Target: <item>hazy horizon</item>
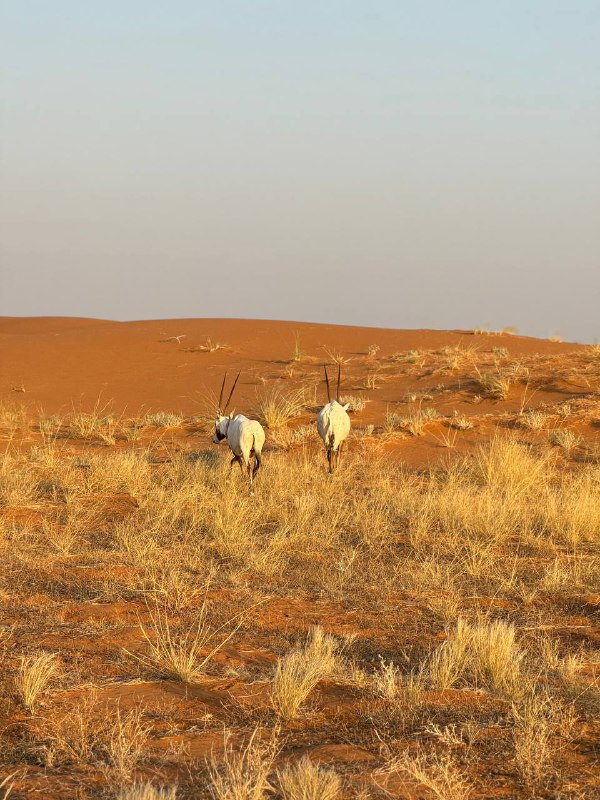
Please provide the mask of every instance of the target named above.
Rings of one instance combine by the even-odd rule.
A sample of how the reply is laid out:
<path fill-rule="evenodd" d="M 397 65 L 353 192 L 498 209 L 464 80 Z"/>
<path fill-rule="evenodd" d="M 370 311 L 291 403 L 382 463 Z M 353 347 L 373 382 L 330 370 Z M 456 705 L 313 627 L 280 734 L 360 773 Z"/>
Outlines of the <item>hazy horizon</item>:
<path fill-rule="evenodd" d="M 205 3 L 108 0 L 99 8 L 69 0 L 5 0 L 0 6 L 0 314 L 14 316 L 78 316 L 120 320 L 199 317 L 260 318 L 404 328 L 517 328 L 520 333 L 591 342 L 600 337 L 597 309 L 600 293 L 600 4 L 591 0 L 483 2 L 305 2 Z"/>

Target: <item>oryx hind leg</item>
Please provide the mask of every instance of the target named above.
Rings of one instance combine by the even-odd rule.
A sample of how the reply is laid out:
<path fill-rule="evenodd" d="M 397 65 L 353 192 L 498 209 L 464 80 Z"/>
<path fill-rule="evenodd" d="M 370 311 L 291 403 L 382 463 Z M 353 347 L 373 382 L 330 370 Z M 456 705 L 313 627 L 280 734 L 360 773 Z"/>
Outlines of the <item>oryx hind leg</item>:
<path fill-rule="evenodd" d="M 234 463 L 237 462 L 239 465 L 241 471 L 243 475 L 244 469 L 242 459 L 240 456 L 234 454 L 230 462 L 230 473 Z"/>
<path fill-rule="evenodd" d="M 262 460 L 262 456 L 260 452 L 254 451 L 254 463 L 252 475 L 253 479 L 255 477 L 261 465 Z"/>

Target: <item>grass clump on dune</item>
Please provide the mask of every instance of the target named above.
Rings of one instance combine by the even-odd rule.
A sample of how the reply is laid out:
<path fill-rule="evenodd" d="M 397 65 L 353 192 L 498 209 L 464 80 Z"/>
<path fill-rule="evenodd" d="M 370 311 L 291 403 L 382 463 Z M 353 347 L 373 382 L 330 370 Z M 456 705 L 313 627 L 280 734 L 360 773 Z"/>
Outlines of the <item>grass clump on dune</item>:
<path fill-rule="evenodd" d="M 306 390 L 302 388 L 294 391 L 285 391 L 278 387 L 273 387 L 259 398 L 258 407 L 258 413 L 262 422 L 270 429 L 278 429 L 302 413 L 306 402 Z"/>
<path fill-rule="evenodd" d="M 181 415 L 167 411 L 160 411 L 149 414 L 144 417 L 143 424 L 147 426 L 162 427 L 177 427 L 181 426 L 184 420 Z"/>
<path fill-rule="evenodd" d="M 304 646 L 292 650 L 278 662 L 273 680 L 271 692 L 271 700 L 274 708 L 283 719 L 291 719 L 295 717 L 308 696 L 320 680 L 332 674 L 336 668 L 339 643 L 336 638 L 326 633 L 318 626 L 311 630 Z"/>
<path fill-rule="evenodd" d="M 284 800 L 335 800 L 339 797 L 342 790 L 342 779 L 334 770 L 312 762 L 306 755 L 300 761 L 293 765 L 288 765 L 284 768 L 277 771 L 278 784 Z"/>

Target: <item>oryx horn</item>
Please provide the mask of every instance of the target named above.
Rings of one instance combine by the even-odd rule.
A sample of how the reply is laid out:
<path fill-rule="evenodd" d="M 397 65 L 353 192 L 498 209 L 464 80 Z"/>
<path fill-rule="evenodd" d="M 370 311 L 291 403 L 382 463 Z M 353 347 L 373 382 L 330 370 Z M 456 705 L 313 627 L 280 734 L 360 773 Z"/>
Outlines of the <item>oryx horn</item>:
<path fill-rule="evenodd" d="M 239 378 L 241 373 L 241 370 L 237 375 L 230 392 L 226 403 L 224 409 L 225 412 L 230 402 L 237 384 Z"/>
<path fill-rule="evenodd" d="M 327 370 L 326 365 L 324 365 L 325 381 L 326 381 L 327 391 L 328 402 L 330 403 L 331 401 L 330 391 L 330 387 Z"/>
<path fill-rule="evenodd" d="M 221 388 L 220 393 L 218 405 L 218 410 L 217 408 L 219 415 L 221 412 L 222 406 L 222 402 L 224 391 L 227 375 L 227 371 L 225 371 Z"/>

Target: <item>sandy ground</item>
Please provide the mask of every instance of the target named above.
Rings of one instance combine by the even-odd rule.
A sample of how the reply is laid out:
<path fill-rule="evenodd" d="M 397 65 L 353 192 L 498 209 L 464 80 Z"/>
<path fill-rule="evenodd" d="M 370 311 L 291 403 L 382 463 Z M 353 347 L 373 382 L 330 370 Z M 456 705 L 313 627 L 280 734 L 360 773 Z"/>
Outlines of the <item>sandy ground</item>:
<path fill-rule="evenodd" d="M 597 796 L 598 727 L 584 692 L 598 699 L 599 599 L 594 586 L 598 549 L 594 537 L 540 542 L 527 533 L 503 540 L 493 555 L 499 568 L 515 563 L 496 586 L 493 576 L 459 577 L 451 590 L 443 582 L 465 555 L 444 552 L 433 538 L 419 549 L 405 525 L 391 485 L 385 507 L 378 508 L 377 480 L 385 481 L 388 456 L 398 481 L 427 480 L 424 467 L 471 455 L 495 437 L 509 435 L 536 454 L 558 456 L 556 477 L 594 467 L 600 460 L 600 357 L 593 347 L 500 333 L 362 328 L 273 321 L 206 319 L 119 322 L 68 318 L 0 318 L 0 450 L 6 455 L 0 478 L 0 652 L 7 677 L 0 685 L 0 776 L 15 774 L 12 798 L 112 798 L 133 776 L 180 785 L 179 798 L 208 798 L 206 759 L 222 752 L 224 726 L 241 743 L 258 727 L 264 739 L 279 727 L 268 694 L 274 664 L 317 623 L 340 640 L 354 636 L 344 678 L 322 680 L 299 717 L 283 723 L 279 766 L 307 753 L 315 763 L 332 764 L 344 780 L 343 799 L 496 798 L 587 800 Z M 563 778 L 528 784 L 515 765 L 510 698 L 474 687 L 424 691 L 417 709 L 409 713 L 365 689 L 385 655 L 406 671 L 442 643 L 455 619 L 454 608 L 465 614 L 485 613 L 515 623 L 521 640 L 535 649 L 547 630 L 555 637 L 559 666 L 576 655 L 579 673 L 568 683 L 574 718 L 565 704 L 557 756 Z M 257 502 L 273 518 L 227 550 L 226 528 L 245 525 L 215 492 L 227 448 L 210 443 L 211 419 L 224 372 L 242 375 L 232 404 L 237 410 L 260 415 L 261 398 L 274 390 L 287 395 L 305 389 L 305 407 L 280 430 L 268 430 L 263 473 L 253 502 L 241 481 L 232 484 L 249 515 Z M 145 651 L 140 621 L 151 627 L 147 597 L 175 597 L 171 622 L 176 627 L 195 619 L 201 601 L 198 588 L 217 564 L 209 595 L 219 623 L 246 607 L 244 627 L 215 657 L 205 675 L 190 683 L 157 677 L 125 653 Z M 342 362 L 342 395 L 365 399 L 364 409 L 351 413 L 350 468 L 327 483 L 324 456 L 312 432 L 316 409 L 326 400 L 322 364 Z M 260 559 L 277 539 L 276 530 L 318 526 L 336 484 L 348 507 L 365 493 L 365 516 L 330 522 L 338 537 L 330 552 L 316 539 L 313 553 L 300 538 L 284 569 Z M 451 759 L 472 788 L 463 796 L 437 773 L 437 794 L 393 764 L 422 745 Z M 55 652 L 60 672 L 33 712 L 25 707 L 13 685 L 21 655 Z M 105 728 L 117 711 L 144 726 L 144 756 L 119 772 L 114 760 L 115 728 Z M 311 487 L 278 484 L 277 460 L 309 455 Z M 82 411 L 119 420 L 111 434 L 77 435 L 72 420 Z M 122 433 L 150 412 L 181 414 L 181 423 L 171 427 L 143 426 L 135 439 Z M 103 745 L 71 753 L 79 718 Z M 592 527 L 595 478 L 590 474 L 581 526 Z M 553 432 L 568 429 L 574 437 L 570 451 L 548 443 Z M 192 457 L 199 454 L 205 466 L 196 492 Z M 485 376 L 506 380 L 503 393 L 490 392 Z M 373 479 L 360 461 L 370 459 L 385 466 Z M 426 413 L 422 431 L 410 431 L 410 419 Z M 151 528 L 165 506 L 168 524 Z M 387 554 L 377 566 L 378 535 Z M 560 685 L 559 673 L 550 672 L 547 685 Z M 425 563 L 421 585 L 411 575 Z M 537 410 L 544 418 L 540 425 L 528 423 Z M 473 564 L 481 548 L 474 531 Z M 47 420 L 51 435 L 40 430 L 39 419 Z M 214 533 L 213 516 L 226 520 Z M 386 574 L 389 561 L 402 577 Z M 218 513 L 197 504 L 202 496 Z"/>

